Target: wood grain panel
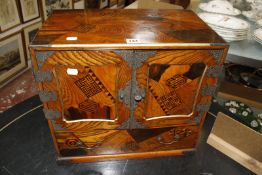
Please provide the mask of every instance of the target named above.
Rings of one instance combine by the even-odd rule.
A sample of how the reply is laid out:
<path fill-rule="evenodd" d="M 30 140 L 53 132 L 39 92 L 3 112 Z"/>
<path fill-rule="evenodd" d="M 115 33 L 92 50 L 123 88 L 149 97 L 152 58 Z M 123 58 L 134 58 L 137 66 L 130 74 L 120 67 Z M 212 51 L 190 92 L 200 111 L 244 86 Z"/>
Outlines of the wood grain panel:
<path fill-rule="evenodd" d="M 89 44 L 96 45 L 107 44 L 112 46 L 118 44 L 122 44 L 126 45 L 126 38 L 134 38 L 139 39 L 144 43 L 161 45 L 163 43 L 213 43 L 214 45 L 224 43 L 223 39 L 213 31 L 196 15 L 191 11 L 183 10 L 185 11 L 177 10 L 156 10 L 134 9 L 117 10 L 109 9 L 99 10 L 57 11 L 53 13 L 40 30 L 32 45 L 54 45 L 59 44 L 66 45 Z M 77 37 L 77 40 L 65 40 L 69 36 Z"/>
<path fill-rule="evenodd" d="M 49 72 L 53 77 L 51 81 L 40 81 L 38 85 L 40 91 L 56 93 L 58 99 L 51 101 L 44 101 L 44 109 L 57 110 L 62 114 L 58 119 L 49 119 L 48 122 L 58 155 L 58 160 L 76 162 L 165 156 L 172 155 L 181 155 L 186 151 L 194 149 L 197 142 L 198 134 L 203 124 L 206 112 L 196 110 L 196 104 L 206 104 L 211 101 L 212 95 L 201 96 L 202 89 L 208 86 L 214 86 L 217 82 L 217 77 L 208 76 L 207 71 L 209 67 L 223 64 L 228 48 L 228 44 L 191 11 L 161 10 L 106 10 L 55 11 L 45 23 L 38 33 L 31 45 L 32 61 L 35 71 Z M 134 57 L 123 58 L 115 53 L 132 49 L 131 55 L 137 53 Z M 69 68 L 78 70 L 77 75 L 68 75 L 67 70 Z M 141 63 L 147 51 L 155 54 Z M 126 39 L 138 39 L 139 43 L 129 43 Z M 134 128 L 127 130 L 123 129 L 125 124 Z M 189 116 L 182 118 L 182 113 Z M 140 127 L 144 129 L 133 129 Z M 72 41 L 69 37 L 74 37 Z"/>
<path fill-rule="evenodd" d="M 162 129 L 132 130 L 89 130 L 85 132 L 61 132 L 54 134 L 57 141 L 58 147 L 60 151 L 60 155 L 67 157 L 72 155 L 85 156 L 85 155 L 92 156 L 100 156 L 116 154 L 131 153 L 136 153 L 156 151 L 187 149 L 194 148 L 198 134 L 197 127 L 193 126 L 188 126 L 186 127 L 181 127 Z M 180 138 L 174 141 L 175 137 L 175 134 L 178 134 Z M 182 131 L 186 129 L 190 132 L 186 134 Z M 160 138 L 163 139 L 160 142 Z"/>
<path fill-rule="evenodd" d="M 156 55 L 145 61 L 144 65 L 139 68 L 137 72 L 137 81 L 139 82 L 139 86 L 147 89 L 146 98 L 138 104 L 135 110 L 135 115 L 138 121 L 143 123 L 149 127 L 161 127 L 172 126 L 172 124 L 185 123 L 189 120 L 191 120 L 198 114 L 196 111 L 196 104 L 201 103 L 206 103 L 210 102 L 211 98 L 210 96 L 201 96 L 202 88 L 208 86 L 213 86 L 216 82 L 216 78 L 209 77 L 205 76 L 205 72 L 209 65 L 210 66 L 217 65 L 216 60 L 208 50 L 173 50 L 171 51 L 166 50 L 162 51 L 158 51 Z"/>
<path fill-rule="evenodd" d="M 52 71 L 54 78 L 51 82 L 45 82 L 43 85 L 43 90 L 56 91 L 59 99 L 55 102 L 47 102 L 48 108 L 54 109 L 58 109 L 64 118 L 59 124 L 65 128 L 74 130 L 88 128 L 93 119 L 104 119 L 114 121 L 115 125 L 111 122 L 107 124 L 103 124 L 103 121 L 95 121 L 95 127 L 108 128 L 116 127 L 115 123 L 121 123 L 128 119 L 129 111 L 125 105 L 118 101 L 118 97 L 117 88 L 126 86 L 126 84 L 131 78 L 130 74 L 131 70 L 127 63 L 122 58 L 111 52 L 93 51 L 57 51 L 48 58 L 46 60 L 42 68 L 42 70 Z M 67 68 L 76 69 L 78 70 L 78 76 L 68 75 Z M 64 119 L 73 122 L 75 122 L 76 127 L 69 123 L 61 124 Z M 89 119 L 86 123 L 80 121 L 80 120 Z"/>

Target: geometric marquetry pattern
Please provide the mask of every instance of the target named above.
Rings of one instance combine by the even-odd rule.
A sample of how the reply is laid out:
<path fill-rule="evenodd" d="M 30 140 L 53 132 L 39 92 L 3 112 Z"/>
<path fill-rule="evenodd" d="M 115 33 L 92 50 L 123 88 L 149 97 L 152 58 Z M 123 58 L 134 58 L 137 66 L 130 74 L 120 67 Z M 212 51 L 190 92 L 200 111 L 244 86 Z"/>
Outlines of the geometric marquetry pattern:
<path fill-rule="evenodd" d="M 86 75 L 86 76 L 76 81 L 75 83 L 80 89 L 88 98 L 95 95 L 96 94 L 100 93 L 102 90 L 99 86 L 89 74 Z"/>
<path fill-rule="evenodd" d="M 181 86 L 186 83 L 187 79 L 187 78 L 182 75 L 176 74 L 178 75 L 175 75 L 172 77 L 168 79 L 167 79 L 166 83 L 168 87 L 169 86 L 175 89 Z"/>
<path fill-rule="evenodd" d="M 115 100 L 108 90 L 105 87 L 102 83 L 96 76 L 90 68 L 87 69 L 88 72 L 86 76 L 80 79 L 78 79 L 75 83 L 80 89 L 88 98 L 93 96 L 103 91 L 107 96 L 109 96 L 113 103 L 115 102 Z"/>
<path fill-rule="evenodd" d="M 157 100 L 161 107 L 164 111 L 165 113 L 169 115 L 174 114 L 175 110 L 175 108 L 181 105 L 182 103 L 182 101 L 178 94 L 174 91 L 171 91 L 171 92 L 165 95 L 158 98 Z"/>
<path fill-rule="evenodd" d="M 79 32 L 84 33 L 89 31 L 94 28 L 95 28 L 95 25 L 88 24 L 84 23 L 81 23 L 80 25 L 75 28 L 75 30 L 77 30 Z"/>
<path fill-rule="evenodd" d="M 88 99 L 83 102 L 79 104 L 79 108 L 82 110 L 93 113 L 94 112 L 98 109 L 98 103 L 95 102 L 91 100 Z"/>
<path fill-rule="evenodd" d="M 121 149 L 123 152 L 134 151 L 138 150 L 139 148 L 138 144 L 134 141 L 129 141 L 128 143 L 127 141 Z"/>

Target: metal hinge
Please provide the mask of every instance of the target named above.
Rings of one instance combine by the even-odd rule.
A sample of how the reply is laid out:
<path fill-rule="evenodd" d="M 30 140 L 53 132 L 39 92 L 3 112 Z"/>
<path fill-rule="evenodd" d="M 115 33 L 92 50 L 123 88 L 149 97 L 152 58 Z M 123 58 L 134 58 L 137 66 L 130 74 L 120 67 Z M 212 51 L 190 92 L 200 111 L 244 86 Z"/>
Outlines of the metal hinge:
<path fill-rule="evenodd" d="M 210 77 L 219 77 L 223 71 L 223 66 L 217 66 L 219 65 L 215 66 L 212 66 L 208 68 L 207 72 L 207 76 Z"/>
<path fill-rule="evenodd" d="M 209 109 L 211 105 L 211 103 L 201 103 L 196 106 L 196 111 L 201 112 L 205 112 L 209 111 Z"/>
<path fill-rule="evenodd" d="M 223 49 L 211 49 L 213 50 L 208 50 L 211 55 L 212 55 L 216 62 L 216 64 L 219 64 L 220 62 L 221 56 L 223 52 Z"/>
<path fill-rule="evenodd" d="M 201 92 L 202 96 L 211 96 L 215 95 L 217 88 L 217 86 L 207 86 L 202 89 L 202 94 Z"/>
<path fill-rule="evenodd" d="M 36 58 L 38 66 L 41 68 L 46 60 L 56 51 L 37 51 L 36 54 Z"/>
<path fill-rule="evenodd" d="M 48 81 L 52 81 L 53 75 L 52 77 L 52 72 L 46 71 L 34 71 L 33 74 L 34 72 L 35 81 L 38 82 Z"/>
<path fill-rule="evenodd" d="M 55 120 L 59 118 L 60 118 L 60 112 L 58 110 L 54 109 L 43 109 L 43 111 L 45 115 L 46 119 Z"/>
<path fill-rule="evenodd" d="M 40 91 L 39 94 L 40 99 L 42 102 L 55 101 L 57 100 L 57 96 L 56 92 L 48 91 Z"/>

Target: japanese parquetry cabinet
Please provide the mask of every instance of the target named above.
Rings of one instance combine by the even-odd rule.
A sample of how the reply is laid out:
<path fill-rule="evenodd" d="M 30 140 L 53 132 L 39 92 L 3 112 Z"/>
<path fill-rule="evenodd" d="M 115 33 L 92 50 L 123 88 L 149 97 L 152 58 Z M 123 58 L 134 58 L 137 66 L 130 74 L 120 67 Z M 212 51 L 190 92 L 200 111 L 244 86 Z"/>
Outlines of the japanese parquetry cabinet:
<path fill-rule="evenodd" d="M 44 105 L 44 113 L 47 118 L 57 153 L 58 160 L 77 162 L 116 159 L 139 158 L 174 155 L 181 155 L 194 149 L 206 114 L 209 108 L 211 99 L 216 90 L 217 78 L 221 74 L 223 61 L 227 53 L 228 45 L 213 31 L 191 11 L 157 10 L 119 10 L 81 11 L 56 11 L 44 24 L 31 44 L 31 51 L 35 78 L 39 86 L 39 96 Z"/>

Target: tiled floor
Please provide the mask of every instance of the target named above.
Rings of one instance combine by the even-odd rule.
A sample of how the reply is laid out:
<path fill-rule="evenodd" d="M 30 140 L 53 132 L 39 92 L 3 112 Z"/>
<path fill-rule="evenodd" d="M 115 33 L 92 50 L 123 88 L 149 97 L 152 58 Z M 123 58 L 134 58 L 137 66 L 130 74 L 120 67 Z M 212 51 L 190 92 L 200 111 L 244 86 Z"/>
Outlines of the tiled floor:
<path fill-rule="evenodd" d="M 2 88 L 0 90 L 0 113 L 25 100 L 35 95 L 36 95 L 37 91 L 36 86 L 32 73 L 31 69 L 29 70 L 28 70 L 11 82 Z"/>

